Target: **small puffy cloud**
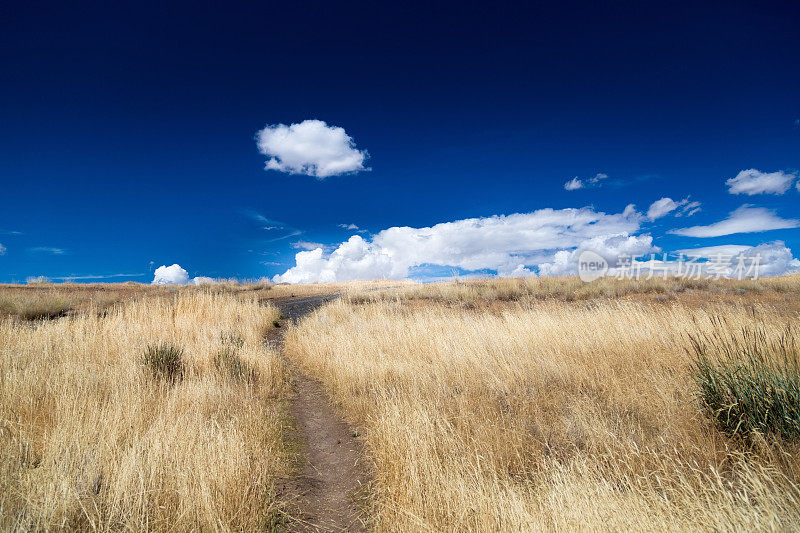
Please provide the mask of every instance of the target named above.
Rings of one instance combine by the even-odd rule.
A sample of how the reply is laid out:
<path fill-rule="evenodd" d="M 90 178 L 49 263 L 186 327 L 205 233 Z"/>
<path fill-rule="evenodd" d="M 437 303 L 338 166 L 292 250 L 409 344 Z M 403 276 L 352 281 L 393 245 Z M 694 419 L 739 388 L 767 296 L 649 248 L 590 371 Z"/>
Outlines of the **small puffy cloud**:
<path fill-rule="evenodd" d="M 794 181 L 798 177 L 797 172 L 790 173 L 779 171 L 769 173 L 754 169 L 747 169 L 739 172 L 736 177 L 727 180 L 728 190 L 730 194 L 744 194 L 748 195 L 763 194 L 772 194 L 781 195 L 787 192 Z"/>
<path fill-rule="evenodd" d="M 580 189 L 584 187 L 584 185 L 581 179 L 576 177 L 571 180 L 567 181 L 564 185 L 564 190 L 570 191 Z"/>
<path fill-rule="evenodd" d="M 257 132 L 256 139 L 259 152 L 269 157 L 265 166 L 265 170 L 275 170 L 292 174 L 302 174 L 316 177 L 320 179 L 337 175 L 367 170 L 364 165 L 368 152 L 356 149 L 353 139 L 341 127 L 329 126 L 322 120 L 307 120 L 289 126 L 283 124 L 269 125 Z"/>
<path fill-rule="evenodd" d="M 275 277 L 275 282 L 306 283 L 388 278 L 397 279 L 408 277 L 410 269 L 424 265 L 451 267 L 467 271 L 494 270 L 501 276 L 531 275 L 531 267 L 552 261 L 554 252 L 575 247 L 595 237 L 629 235 L 639 229 L 642 217 L 631 204 L 620 214 L 606 214 L 589 208 L 575 209 L 541 209 L 536 212 L 459 220 L 422 228 L 392 227 L 382 231 L 367 240 L 355 234 L 328 255 L 320 248 L 296 253 L 296 266 Z"/>
<path fill-rule="evenodd" d="M 0 255 L 5 255 L 7 248 L 0 243 Z"/>
<path fill-rule="evenodd" d="M 668 232 L 673 234 L 690 237 L 707 238 L 742 233 L 760 232 L 779 229 L 787 229 L 800 227 L 800 220 L 792 219 L 783 219 L 776 215 L 774 211 L 766 208 L 754 207 L 744 205 L 730 213 L 729 217 L 721 221 L 705 226 L 696 226 L 671 230 Z"/>
<path fill-rule="evenodd" d="M 203 285 L 212 285 L 218 282 L 214 278 L 202 276 L 198 276 L 191 279 L 191 284 L 198 286 Z"/>
<path fill-rule="evenodd" d="M 163 285 L 167 284 L 172 285 L 186 285 L 189 281 L 188 272 L 179 265 L 178 264 L 174 264 L 170 266 L 162 265 L 156 269 L 152 284 L 158 284 Z"/>
<path fill-rule="evenodd" d="M 677 202 L 668 197 L 664 197 L 652 203 L 649 208 L 646 217 L 651 220 L 655 220 L 664 216 L 676 210 L 675 216 L 691 216 L 700 210 L 700 203 L 695 201 L 690 201 L 688 197 Z"/>
<path fill-rule="evenodd" d="M 677 208 L 678 204 L 670 198 L 665 197 L 652 203 L 647 212 L 647 218 L 654 220 L 663 217 Z"/>
<path fill-rule="evenodd" d="M 30 285 L 35 284 L 41 284 L 52 283 L 52 281 L 49 277 L 43 276 L 32 276 L 26 278 L 26 284 Z"/>

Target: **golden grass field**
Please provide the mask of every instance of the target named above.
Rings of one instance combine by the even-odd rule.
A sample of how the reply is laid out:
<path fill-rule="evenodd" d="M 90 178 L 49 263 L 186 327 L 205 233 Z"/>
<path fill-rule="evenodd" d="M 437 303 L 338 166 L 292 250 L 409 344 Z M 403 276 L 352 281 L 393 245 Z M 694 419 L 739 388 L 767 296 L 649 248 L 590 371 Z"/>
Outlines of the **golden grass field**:
<path fill-rule="evenodd" d="M 382 282 L 301 286 L 228 284 L 198 287 L 149 287 L 136 284 L 0 286 L 0 528 L 10 530 L 261 530 L 282 527 L 285 505 L 276 481 L 295 475 L 296 451 L 285 439 L 291 385 L 285 359 L 266 339 L 280 313 L 271 301 L 337 293 L 345 295 L 314 312 L 286 331 L 285 353 L 291 363 L 321 382 L 342 416 L 358 429 L 374 479 L 365 521 L 378 531 L 664 531 L 794 530 L 800 527 L 800 443 L 770 434 L 726 434 L 701 403 L 691 339 L 749 339 L 766 347 L 781 346 L 789 358 L 800 355 L 794 330 L 800 326 L 800 276 L 746 282 L 657 280 L 642 282 L 599 281 L 588 285 L 574 279 L 483 280 L 425 285 Z M 145 358 L 167 345 L 180 352 L 180 370 Z M 777 362 L 775 372 L 791 372 L 793 367 Z M 712 359 L 719 355 L 713 341 L 707 348 Z M 764 336 L 745 336 L 754 327 Z"/>
<path fill-rule="evenodd" d="M 702 283 L 655 280 L 645 283 L 605 281 L 587 286 L 576 280 L 496 280 L 431 285 L 340 300 L 314 313 L 288 334 L 287 353 L 309 374 L 321 380 L 348 419 L 362 428 L 375 474 L 373 520 L 378 531 L 560 531 L 583 530 L 624 531 L 697 531 L 788 530 L 800 527 L 799 446 L 770 438 L 732 439 L 716 428 L 702 408 L 692 372 L 689 335 L 723 330 L 732 335 L 757 321 L 772 339 L 784 333 L 786 326 L 799 327 L 800 276 L 774 280 Z"/>
<path fill-rule="evenodd" d="M 281 437 L 282 400 L 287 386 L 280 358 L 264 346 L 263 337 L 278 311 L 252 300 L 200 291 L 182 292 L 169 299 L 158 297 L 158 289 L 122 305 L 41 323 L 25 323 L 12 318 L 0 322 L 0 526 L 4 529 L 90 529 L 113 530 L 263 529 L 276 509 L 272 487 L 274 477 L 288 474 Z M 174 383 L 158 377 L 141 361 L 147 345 L 166 341 L 183 349 L 185 366 L 182 379 Z M 219 352 L 226 349 L 253 373 L 245 381 L 214 361 Z"/>

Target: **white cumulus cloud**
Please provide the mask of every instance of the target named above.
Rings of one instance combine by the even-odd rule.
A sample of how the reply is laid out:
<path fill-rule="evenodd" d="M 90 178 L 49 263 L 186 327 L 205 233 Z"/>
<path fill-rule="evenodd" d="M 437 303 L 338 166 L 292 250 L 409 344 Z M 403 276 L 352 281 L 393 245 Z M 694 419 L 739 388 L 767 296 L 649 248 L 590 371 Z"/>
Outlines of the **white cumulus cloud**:
<path fill-rule="evenodd" d="M 555 253 L 552 261 L 538 265 L 540 275 L 547 276 L 577 275 L 578 258 L 583 251 L 589 250 L 597 253 L 605 259 L 608 265 L 616 267 L 621 256 L 632 258 L 660 251 L 659 247 L 653 246 L 651 235 L 636 236 L 621 232 L 620 234 L 599 236 L 585 241 L 573 250 L 562 250 Z"/>
<path fill-rule="evenodd" d="M 798 175 L 794 172 L 790 173 L 779 171 L 769 173 L 754 169 L 747 169 L 739 172 L 736 177 L 727 180 L 728 190 L 730 194 L 745 194 L 749 195 L 762 194 L 773 194 L 780 195 L 787 192 Z"/>
<path fill-rule="evenodd" d="M 584 185 L 581 179 L 576 177 L 571 180 L 567 181 L 564 185 L 564 190 L 570 191 L 580 189 L 584 187 Z"/>
<path fill-rule="evenodd" d="M 7 248 L 0 243 L 0 255 L 5 255 Z"/>
<path fill-rule="evenodd" d="M 387 278 L 398 279 L 408 277 L 411 268 L 426 265 L 448 266 L 471 271 L 486 269 L 495 270 L 500 276 L 525 275 L 532 273 L 529 267 L 552 262 L 555 252 L 580 246 L 585 241 L 599 237 L 617 238 L 623 241 L 640 228 L 642 217 L 631 204 L 620 214 L 606 214 L 589 208 L 573 209 L 543 209 L 529 213 L 496 216 L 453 221 L 422 228 L 392 227 L 378 233 L 369 241 L 355 234 L 328 255 L 321 248 L 296 253 L 296 266 L 275 277 L 275 282 L 305 283 Z"/>
<path fill-rule="evenodd" d="M 790 249 L 781 241 L 776 241 L 771 243 L 766 243 L 750 248 L 739 253 L 731 260 L 731 264 L 734 269 L 740 263 L 740 259 L 747 259 L 746 265 L 749 266 L 753 265 L 753 259 L 757 257 L 757 276 L 764 277 L 778 276 L 786 274 L 791 274 L 800 272 L 800 260 L 794 258 Z"/>
<path fill-rule="evenodd" d="M 255 134 L 259 152 L 269 157 L 265 166 L 265 170 L 275 170 L 292 174 L 304 174 L 322 179 L 327 177 L 366 170 L 364 164 L 368 152 L 356 149 L 354 141 L 341 127 L 331 126 L 320 120 L 306 120 L 299 123 L 288 125 L 280 124 L 267 126 Z"/>
<path fill-rule="evenodd" d="M 715 237 L 739 233 L 745 233 L 760 232 L 779 229 L 800 228 L 800 220 L 792 219 L 783 219 L 776 215 L 774 211 L 766 208 L 744 205 L 729 214 L 728 218 L 706 226 L 696 226 L 671 230 L 668 233 L 685 236 L 702 238 Z"/>
<path fill-rule="evenodd" d="M 187 284 L 189 280 L 188 272 L 179 265 L 178 264 L 174 264 L 170 266 L 162 265 L 156 269 L 152 284 L 160 284 L 183 285 Z"/>
<path fill-rule="evenodd" d="M 632 264 L 626 265 L 626 270 L 638 272 L 640 277 L 672 275 L 691 278 L 720 277 L 743 279 L 778 276 L 800 272 L 800 261 L 794 258 L 790 249 L 781 240 L 754 246 L 724 245 L 688 250 L 682 250 L 675 253 L 687 252 L 682 260 L 672 259 L 667 254 L 661 255 L 654 254 L 649 258 L 634 260 Z M 617 276 L 627 275 L 622 268 L 611 268 L 608 275 Z"/>

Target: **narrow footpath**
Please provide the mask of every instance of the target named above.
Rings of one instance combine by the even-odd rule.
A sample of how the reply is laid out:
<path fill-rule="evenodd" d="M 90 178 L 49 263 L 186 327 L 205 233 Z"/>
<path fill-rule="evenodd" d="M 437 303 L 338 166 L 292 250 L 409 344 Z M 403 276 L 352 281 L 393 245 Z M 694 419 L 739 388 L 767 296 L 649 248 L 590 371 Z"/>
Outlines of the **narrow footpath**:
<path fill-rule="evenodd" d="M 320 383 L 305 375 L 288 357 L 284 357 L 289 369 L 295 391 L 289 410 L 296 426 L 291 437 L 292 445 L 299 447 L 301 474 L 278 485 L 282 498 L 289 502 L 286 528 L 290 531 L 313 531 L 317 532 L 366 531 L 365 518 L 362 514 L 369 476 L 363 460 L 363 450 L 357 434 L 336 412 Z M 281 330 L 336 296 L 323 296 L 273 302 L 282 311 Z M 282 349 L 283 333 L 276 340 Z"/>

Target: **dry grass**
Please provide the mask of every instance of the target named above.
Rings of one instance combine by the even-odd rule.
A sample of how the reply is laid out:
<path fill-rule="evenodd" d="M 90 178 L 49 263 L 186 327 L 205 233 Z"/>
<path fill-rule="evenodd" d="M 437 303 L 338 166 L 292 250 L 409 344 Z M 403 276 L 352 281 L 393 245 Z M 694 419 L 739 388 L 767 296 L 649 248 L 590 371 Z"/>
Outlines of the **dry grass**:
<path fill-rule="evenodd" d="M 731 336 L 756 320 L 769 339 L 782 335 L 788 321 L 795 328 L 800 320 L 798 312 L 775 307 L 772 302 L 785 305 L 784 294 L 797 294 L 798 277 L 761 281 L 751 286 L 724 284 L 685 289 L 695 292 L 690 305 L 678 299 L 654 300 L 651 287 L 599 285 L 594 296 L 569 297 L 571 280 L 492 281 L 410 288 L 396 293 L 338 301 L 316 312 L 287 334 L 287 351 L 308 373 L 320 379 L 351 421 L 362 428 L 376 474 L 374 519 L 377 529 L 386 531 L 525 530 L 582 530 L 693 531 L 788 530 L 800 525 L 800 462 L 797 445 L 767 438 L 731 439 L 715 426 L 702 404 L 690 355 L 690 334 L 711 333 L 722 326 Z M 503 306 L 491 299 L 504 291 L 511 292 Z M 736 297 L 717 301 L 715 294 Z M 754 295 L 768 295 L 760 305 Z M 466 298 L 480 305 L 462 306 Z M 473 290 L 488 296 L 472 298 Z"/>
<path fill-rule="evenodd" d="M 134 300 L 146 296 L 172 297 L 178 292 L 178 288 L 146 285 L 135 283 L 111 284 L 67 284 L 37 283 L 29 285 L 18 285 L 0 284 L 0 319 L 10 316 L 14 316 L 23 320 L 44 320 L 87 312 L 102 314 L 116 304 Z"/>
<path fill-rule="evenodd" d="M 79 313 L 53 321 L 26 323 L 10 317 L 0 322 L 0 529 L 249 530 L 268 528 L 279 515 L 273 488 L 274 478 L 288 474 L 282 440 L 283 398 L 288 388 L 279 356 L 263 346 L 263 336 L 278 314 L 275 308 L 260 304 L 256 298 L 238 297 L 201 290 L 134 289 L 137 298 L 99 313 Z M 182 379 L 164 379 L 144 362 L 148 346 L 177 346 Z M 230 371 L 245 368 L 249 379 L 240 379 Z M 220 351 L 226 352 L 226 367 L 217 363 Z"/>
<path fill-rule="evenodd" d="M 0 319 L 11 316 L 30 321 L 56 318 L 88 312 L 102 314 L 117 304 L 133 301 L 144 296 L 171 299 L 183 294 L 192 294 L 200 292 L 231 295 L 244 300 L 258 299 L 262 302 L 277 300 L 287 300 L 336 294 L 346 295 L 371 294 L 381 291 L 417 287 L 416 283 L 405 281 L 384 280 L 337 283 L 319 283 L 300 285 L 274 284 L 264 281 L 250 283 L 233 280 L 218 280 L 211 284 L 178 286 L 170 285 L 151 285 L 132 282 L 83 284 L 77 283 L 38 283 L 27 285 L 0 284 Z"/>
<path fill-rule="evenodd" d="M 773 303 L 796 310 L 800 296 L 800 274 L 776 278 L 765 278 L 757 280 L 731 280 L 687 279 L 672 277 L 665 279 L 657 277 L 649 280 L 616 280 L 612 278 L 602 278 L 591 283 L 585 283 L 577 278 L 526 278 L 482 279 L 436 283 L 428 285 L 404 285 L 389 291 L 376 290 L 360 294 L 357 301 L 395 300 L 433 302 L 469 308 L 501 307 L 510 304 L 531 304 L 542 301 L 555 300 L 565 302 L 575 302 L 602 299 L 620 299 L 653 300 L 657 302 L 676 300 L 693 306 L 706 305 L 709 301 L 717 303 L 749 302 L 758 303 Z"/>
<path fill-rule="evenodd" d="M 372 281 L 357 281 L 334 283 L 315 283 L 298 285 L 280 284 L 271 286 L 270 297 L 278 299 L 311 297 L 338 294 L 345 296 L 351 296 L 369 294 L 380 294 L 384 291 L 395 291 L 399 289 L 407 289 L 420 286 L 416 283 L 411 281 L 395 280 L 374 280 Z"/>

